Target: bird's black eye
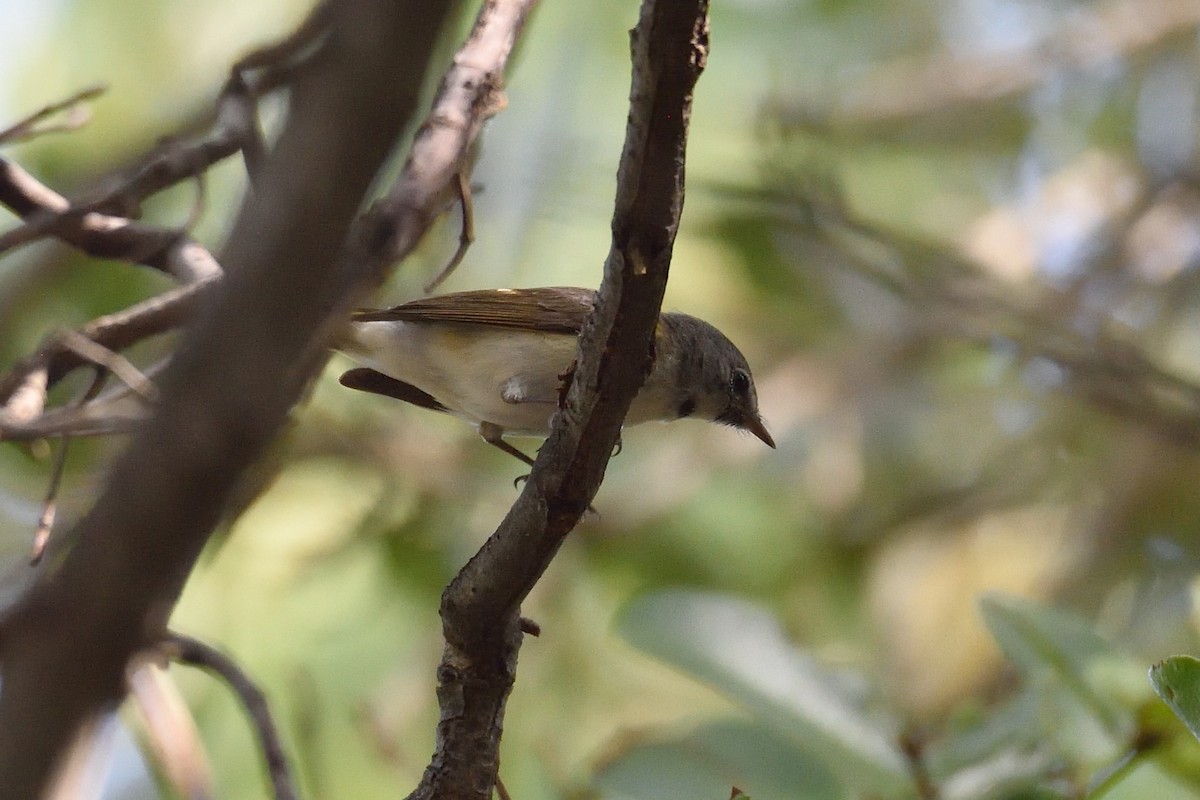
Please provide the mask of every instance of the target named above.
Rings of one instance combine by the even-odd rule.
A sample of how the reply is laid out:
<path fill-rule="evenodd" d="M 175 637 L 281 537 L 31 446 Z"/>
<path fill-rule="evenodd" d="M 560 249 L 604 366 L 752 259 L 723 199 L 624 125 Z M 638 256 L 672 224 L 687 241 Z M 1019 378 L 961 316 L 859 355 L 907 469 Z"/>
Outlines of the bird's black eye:
<path fill-rule="evenodd" d="M 696 403 L 694 399 L 690 397 L 683 400 L 678 406 L 677 413 L 679 418 L 683 418 L 691 416 L 694 412 L 696 407 Z"/>
<path fill-rule="evenodd" d="M 744 370 L 739 368 L 733 371 L 730 381 L 730 385 L 734 393 L 740 395 L 745 394 L 748 390 L 750 386 L 750 375 Z"/>

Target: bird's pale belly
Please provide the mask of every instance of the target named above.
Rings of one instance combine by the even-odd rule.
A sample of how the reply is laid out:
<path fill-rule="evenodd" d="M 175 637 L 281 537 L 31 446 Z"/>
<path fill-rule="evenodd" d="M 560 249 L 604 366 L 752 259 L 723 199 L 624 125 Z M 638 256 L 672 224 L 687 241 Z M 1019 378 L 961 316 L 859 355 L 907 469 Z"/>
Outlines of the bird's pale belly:
<path fill-rule="evenodd" d="M 429 393 L 456 415 L 476 425 L 487 421 L 513 434 L 547 435 L 557 405 L 563 377 L 574 359 L 577 340 L 573 335 L 465 326 L 390 321 L 356 323 L 344 350 L 362 364 Z"/>

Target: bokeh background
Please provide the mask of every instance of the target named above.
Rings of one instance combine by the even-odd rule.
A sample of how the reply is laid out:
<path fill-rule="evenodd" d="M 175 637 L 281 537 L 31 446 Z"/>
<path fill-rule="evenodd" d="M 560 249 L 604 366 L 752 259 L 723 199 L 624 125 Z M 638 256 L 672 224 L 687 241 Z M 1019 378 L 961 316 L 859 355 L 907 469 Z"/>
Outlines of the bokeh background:
<path fill-rule="evenodd" d="M 1198 648 L 1194 599 L 1200 552 L 1200 187 L 1197 183 L 1200 3 L 1189 0 L 723 0 L 712 7 L 712 56 L 697 93 L 688 157 L 688 195 L 665 305 L 717 323 L 749 357 L 776 452 L 751 437 L 691 421 L 629 429 L 594 506 L 524 608 L 544 632 L 525 644 L 506 722 L 501 776 L 515 798 L 722 798 L 736 785 L 760 798 L 908 796 L 925 790 L 894 777 L 956 732 L 1004 716 L 1027 740 L 977 743 L 976 765 L 1005 752 L 1041 759 L 1002 763 L 974 784 L 946 780 L 934 797 L 1082 797 L 1126 746 L 1086 748 L 1044 733 L 1067 723 L 1026 691 L 1035 680 L 996 645 L 998 620 L 1023 619 L 1016 596 L 1075 615 L 1136 669 Z M 506 513 L 520 468 L 457 421 L 337 386 L 338 355 L 270 455 L 246 484 L 243 514 L 216 538 L 190 582 L 173 624 L 228 651 L 268 691 L 309 798 L 396 798 L 415 785 L 433 747 L 439 591 Z M 508 80 L 508 108 L 489 125 L 474 178 L 477 240 L 446 288 L 599 284 L 630 83 L 627 36 L 638 9 L 630 0 L 542 4 L 530 22 Z M 308 10 L 305 2 L 228 0 L 0 1 L 0 123 L 97 82 L 110 86 L 82 129 L 6 149 L 6 156 L 71 197 L 155 145 L 205 119 L 230 63 L 253 46 L 284 34 Z M 0 260 L 0 367 L 35 348 L 41 337 L 167 288 L 167 279 L 125 264 L 89 262 L 60 246 L 40 243 Z M 228 691 L 205 676 L 171 669 L 196 722 L 219 798 L 266 797 L 253 735 Z M 0 549 L 10 576 L 21 569 L 50 472 L 49 447 L 0 447 Z M 104 798 L 172 797 L 133 708 L 116 725 Z M 1200 772 L 1180 755 L 1139 758 L 1106 797 L 1200 797 Z M 60 531 L 87 508 L 120 441 L 74 443 L 62 488 Z M 377 298 L 380 306 L 410 299 L 455 249 L 459 221 L 452 211 Z M 811 730 L 770 712 L 795 705 L 809 721 L 840 723 L 821 703 L 836 696 L 862 715 L 845 735 L 884 776 L 868 790 L 853 783 L 859 763 Z M 234 160 L 208 173 L 196 236 L 217 250 L 245 183 Z M 147 219 L 184 225 L 197 198 L 196 186 L 182 185 L 147 204 Z M 1108 684 L 1121 710 L 1140 720 L 1150 688 L 1124 677 Z M 757 706 L 729 675 L 751 669 Z M 137 347 L 132 357 L 148 362 L 169 340 Z M 283 106 L 265 104 L 268 126 Z"/>

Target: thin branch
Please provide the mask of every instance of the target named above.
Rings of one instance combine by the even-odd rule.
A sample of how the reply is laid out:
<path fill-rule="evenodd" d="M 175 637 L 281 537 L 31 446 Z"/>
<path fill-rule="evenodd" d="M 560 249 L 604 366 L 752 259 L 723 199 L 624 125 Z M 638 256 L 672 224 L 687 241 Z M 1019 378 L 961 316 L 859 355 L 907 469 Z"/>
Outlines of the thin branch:
<path fill-rule="evenodd" d="M 270 711 L 265 695 L 232 659 L 213 647 L 191 637 L 172 632 L 163 641 L 168 657 L 176 661 L 212 672 L 222 679 L 238 697 L 253 723 L 266 764 L 268 773 L 276 800 L 296 800 L 298 796 L 279 732 Z"/>
<path fill-rule="evenodd" d="M 150 226 L 136 226 L 133 231 L 142 241 L 142 256 L 132 258 L 126 242 L 108 242 L 106 252 L 96 252 L 97 244 L 82 234 L 117 230 L 133 224 L 128 219 L 138 216 L 142 200 L 164 189 L 199 175 L 228 156 L 242 151 L 252 180 L 257 176 L 266 153 L 257 117 L 257 99 L 295 76 L 304 56 L 310 60 L 319 52 L 310 46 L 328 31 L 329 2 L 321 3 L 293 35 L 274 45 L 253 52 L 235 64 L 218 98 L 215 122 L 208 131 L 187 141 L 170 141 L 127 174 L 107 181 L 112 187 L 91 199 L 73 203 L 37 183 L 29 176 L 8 164 L 11 174 L 0 176 L 8 186 L 0 186 L 0 200 L 21 216 L 25 224 L 0 236 L 0 253 L 52 234 L 96 256 L 124 258 L 165 270 L 171 260 L 159 258 L 159 251 L 180 235 L 171 231 L 165 242 L 150 239 Z M 246 73 L 256 71 L 268 76 L 251 84 Z M 38 112 L 43 115 L 72 102 L 65 101 Z M 178 276 L 185 283 L 205 276 Z M 74 100 L 93 95 L 98 90 L 89 90 Z"/>
<path fill-rule="evenodd" d="M 220 161 L 242 151 L 251 180 L 259 175 L 265 156 L 265 147 L 258 120 L 257 100 L 263 95 L 295 77 L 299 68 L 318 53 L 313 44 L 327 33 L 330 11 L 328 2 L 322 2 L 293 34 L 280 42 L 252 52 L 233 66 L 217 100 L 215 120 L 206 132 L 186 140 L 169 141 L 131 170 L 105 181 L 111 187 L 91 198 L 72 203 L 60 198 L 35 210 L 18 211 L 25 220 L 24 225 L 0 237 L 0 252 L 56 232 L 60 217 L 68 212 L 80 216 L 95 212 L 119 217 L 132 218 L 139 216 L 141 203 L 150 196 L 190 178 L 198 176 Z M 250 72 L 262 73 L 258 79 L 251 80 Z"/>
<path fill-rule="evenodd" d="M 183 324 L 193 312 L 202 293 L 223 273 L 221 267 L 207 250 L 178 231 L 138 224 L 127 219 L 147 196 L 205 170 L 219 160 L 242 149 L 252 178 L 260 172 L 265 153 L 258 128 L 255 99 L 295 75 L 299 64 L 314 57 L 314 43 L 327 35 L 332 5 L 323 0 L 293 34 L 278 43 L 255 50 L 234 65 L 219 100 L 215 126 L 187 145 L 172 143 L 159 150 L 113 188 L 88 204 L 75 206 L 16 165 L 0 158 L 0 201 L 22 217 L 26 223 L 0 236 L 0 252 L 51 234 L 93 256 L 143 263 L 174 275 L 184 286 L 93 321 L 78 331 L 80 335 L 114 351 Z M 71 370 L 85 362 L 54 338 L 0 377 L 0 438 L 22 438 L 31 434 L 28 424 L 44 407 L 46 391 Z M 260 73 L 251 89 L 246 74 Z M 78 431 L 75 419 L 66 419 L 67 428 Z M 115 208 L 124 209 L 122 216 L 102 212 Z M 196 202 L 202 203 L 202 186 Z M 9 408 L 15 401 L 21 408 Z"/>
<path fill-rule="evenodd" d="M 112 187 L 96 196 L 79 201 L 74 206 L 84 211 L 109 213 L 127 217 L 139 216 L 142 202 L 156 193 L 202 174 L 217 163 L 240 152 L 244 155 L 250 177 L 253 181 L 259 175 L 264 157 L 264 146 L 257 116 L 258 95 L 254 93 L 241 73 L 234 69 L 217 99 L 215 124 L 203 134 L 190 139 L 168 141 L 136 167 L 106 181 Z M 34 217 L 26 226 L 35 229 L 42 220 Z"/>
<path fill-rule="evenodd" d="M 276 42 L 260 47 L 238 60 L 231 69 L 233 73 L 243 73 L 254 70 L 271 71 L 283 68 L 293 63 L 318 40 L 328 34 L 334 15 L 334 8 L 331 0 L 320 0 L 297 28 L 288 36 Z"/>
<path fill-rule="evenodd" d="M 0 145 L 31 139 L 48 133 L 71 131 L 77 129 L 87 122 L 89 115 L 87 110 L 81 107 L 85 102 L 95 99 L 107 91 L 107 86 L 101 84 L 88 87 L 62 100 L 46 106 L 7 128 L 0 131 Z M 47 119 L 65 112 L 66 120 L 58 124 L 48 125 L 41 124 Z"/>
<path fill-rule="evenodd" d="M 429 294 L 439 286 L 452 274 L 462 261 L 469 247 L 475 241 L 473 200 L 468 176 L 461 170 L 456 176 L 455 182 L 456 197 L 462 213 L 459 241 L 458 247 L 450 260 L 439 272 L 436 276 L 423 287 L 424 293 Z"/>
<path fill-rule="evenodd" d="M 143 406 L 130 407 L 125 397 L 115 397 L 107 400 L 105 398 L 79 406 L 57 407 L 26 423 L 17 423 L 0 416 L 0 441 L 17 442 L 29 442 L 53 436 L 82 437 L 110 436 L 116 434 L 127 434 L 136 431 L 150 416 Z"/>
<path fill-rule="evenodd" d="M 30 565 L 37 565 L 43 556 L 52 531 L 57 509 L 57 497 L 65 465 L 70 439 L 63 437 L 55 454 L 53 467 L 41 513 L 38 520 L 33 537 L 30 555 Z"/>
<path fill-rule="evenodd" d="M 100 368 L 91 389 L 78 400 L 67 405 L 49 409 L 23 421 L 0 407 L 0 441 L 31 441 L 53 436 L 83 437 L 108 435 L 132 432 L 150 416 L 152 408 L 135 390 L 122 383 L 101 394 L 95 394 L 107 372 Z M 139 371 L 147 381 L 163 371 L 169 360 L 165 359 Z"/>
<path fill-rule="evenodd" d="M 279 41 L 254 50 L 234 64 L 217 100 L 215 121 L 205 133 L 187 140 L 169 142 L 122 178 L 115 180 L 116 186 L 105 194 L 81 204 L 85 209 L 134 216 L 142 201 L 156 193 L 189 178 L 198 176 L 223 159 L 241 152 L 252 182 L 257 182 L 267 155 L 258 119 L 258 99 L 295 79 L 301 69 L 312 64 L 319 54 L 319 43 L 328 37 L 333 5 L 327 0 L 321 0 L 292 34 Z"/>
<path fill-rule="evenodd" d="M 387 195 L 372 206 L 357 226 L 355 240 L 362 246 L 377 238 L 386 242 L 394 261 L 410 255 L 434 218 L 444 210 L 444 199 L 454 188 L 472 157 L 473 146 L 484 124 L 507 104 L 503 90 L 503 70 L 513 46 L 536 0 L 484 0 L 471 32 L 442 81 L 429 115 L 418 131 L 404 167 Z M 357 261 L 352 245 L 349 262 Z"/>
<path fill-rule="evenodd" d="M 446 646 L 438 674 L 441 717 L 437 730 L 435 755 L 410 800 L 442 798 L 489 800 L 499 765 L 499 744 L 506 701 L 515 678 L 516 659 L 522 636 L 518 609 L 596 493 L 630 403 L 651 364 L 653 340 L 683 202 L 684 155 L 693 88 L 706 62 L 708 47 L 707 1 L 663 2 L 645 0 L 637 28 L 632 32 L 633 82 L 625 145 L 619 169 L 612 243 L 595 309 L 582 334 L 574 377 L 556 421 L 519 498 L 497 530 L 443 593 L 441 610 Z"/>
<path fill-rule="evenodd" d="M 59 448 L 55 455 L 55 459 L 42 511 L 34 534 L 30 561 L 31 565 L 36 565 L 42 558 L 52 530 L 57 508 L 57 496 L 63 473 L 70 441 L 68 437 L 62 435 Z M 84 405 L 98 394 L 104 383 L 107 375 L 105 367 L 99 366 L 94 370 L 93 380 L 83 395 L 72 405 L 77 408 Z"/>
<path fill-rule="evenodd" d="M 145 265 L 169 274 L 183 283 L 195 282 L 220 271 L 218 264 L 207 251 L 178 230 L 135 222 L 125 217 L 73 208 L 67 199 L 40 183 L 28 173 L 7 159 L 0 158 L 0 202 L 25 219 L 33 218 L 42 221 L 35 225 L 23 225 L 0 235 L 0 253 L 47 235 L 52 235 L 94 257 L 124 260 Z"/>
<path fill-rule="evenodd" d="M 35 419 L 42 414 L 45 406 L 49 381 L 49 371 L 44 359 L 36 357 L 30 359 L 19 369 L 14 370 L 0 378 L 0 397 L 5 400 L 3 407 L 0 407 L 0 421 L 5 421 L 15 424 L 23 424 Z"/>

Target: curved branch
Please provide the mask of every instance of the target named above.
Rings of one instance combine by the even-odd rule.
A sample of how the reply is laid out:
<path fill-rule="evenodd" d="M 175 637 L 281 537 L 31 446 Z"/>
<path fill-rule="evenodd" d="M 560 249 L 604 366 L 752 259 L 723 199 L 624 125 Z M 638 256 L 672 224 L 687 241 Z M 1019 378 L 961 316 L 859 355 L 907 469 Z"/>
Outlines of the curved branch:
<path fill-rule="evenodd" d="M 295 800 L 298 796 L 278 730 L 275 724 L 264 694 L 233 660 L 217 649 L 191 637 L 171 632 L 164 641 L 169 656 L 180 663 L 210 671 L 225 681 L 238 697 L 254 725 L 264 757 L 276 800 Z"/>

